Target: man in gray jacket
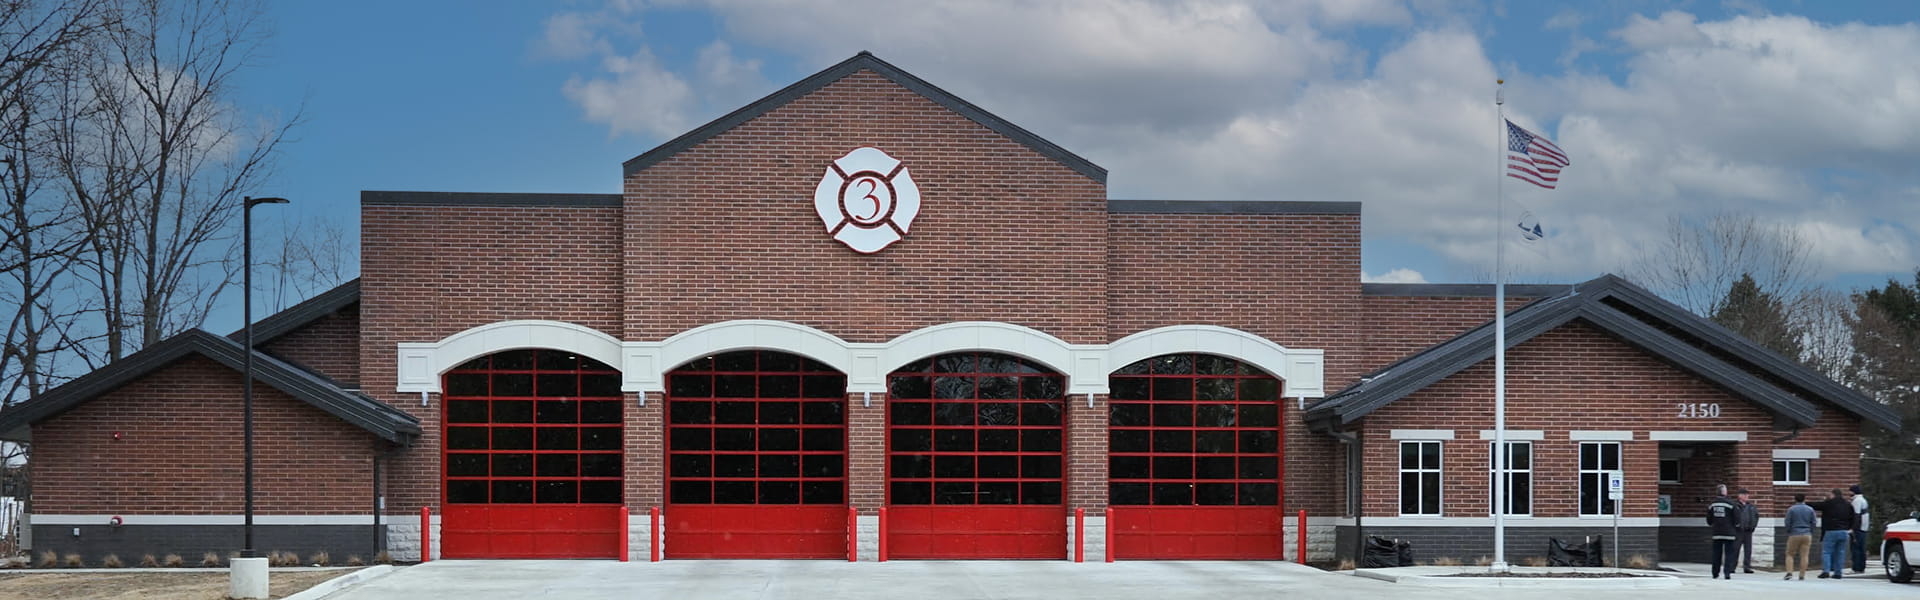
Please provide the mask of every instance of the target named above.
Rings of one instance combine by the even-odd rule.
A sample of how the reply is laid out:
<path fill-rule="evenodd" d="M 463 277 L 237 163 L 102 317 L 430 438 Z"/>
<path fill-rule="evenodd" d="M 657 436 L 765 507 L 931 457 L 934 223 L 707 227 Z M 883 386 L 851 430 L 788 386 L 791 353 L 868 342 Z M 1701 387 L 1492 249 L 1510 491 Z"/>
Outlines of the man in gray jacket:
<path fill-rule="evenodd" d="M 1751 499 L 1751 495 L 1748 489 L 1742 488 L 1737 491 L 1737 547 L 1742 556 L 1743 573 L 1754 574 L 1752 567 L 1753 535 L 1758 526 L 1759 518 L 1758 508 Z"/>
<path fill-rule="evenodd" d="M 1783 579 L 1793 579 L 1797 576 L 1799 580 L 1805 580 L 1804 574 L 1809 564 L 1809 554 L 1816 525 L 1816 511 L 1805 502 L 1806 494 L 1798 492 L 1795 496 L 1795 504 L 1786 511 L 1785 522 L 1788 537 L 1785 557 L 1786 573 Z"/>

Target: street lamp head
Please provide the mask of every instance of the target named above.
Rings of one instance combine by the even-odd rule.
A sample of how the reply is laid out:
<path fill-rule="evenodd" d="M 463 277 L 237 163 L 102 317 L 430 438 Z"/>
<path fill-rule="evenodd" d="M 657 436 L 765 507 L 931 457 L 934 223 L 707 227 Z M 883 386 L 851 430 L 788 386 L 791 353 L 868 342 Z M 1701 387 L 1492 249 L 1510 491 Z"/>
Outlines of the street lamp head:
<path fill-rule="evenodd" d="M 286 204 L 290 201 L 280 197 L 245 197 L 244 202 L 245 207 L 250 208 L 256 205 L 263 204 Z"/>

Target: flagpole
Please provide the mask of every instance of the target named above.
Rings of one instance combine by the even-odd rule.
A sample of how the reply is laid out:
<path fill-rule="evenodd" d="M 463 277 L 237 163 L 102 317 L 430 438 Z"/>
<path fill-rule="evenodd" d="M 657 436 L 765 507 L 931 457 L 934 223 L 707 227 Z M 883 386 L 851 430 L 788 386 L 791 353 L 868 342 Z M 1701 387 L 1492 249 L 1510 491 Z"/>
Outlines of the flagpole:
<path fill-rule="evenodd" d="M 1494 496 L 1492 500 L 1494 517 L 1494 554 L 1490 570 L 1497 572 L 1511 571 L 1505 557 L 1505 524 L 1508 452 L 1506 447 L 1505 402 L 1506 385 L 1505 377 L 1504 243 L 1505 227 L 1503 191 L 1507 157 L 1508 133 L 1504 110 L 1504 80 L 1497 80 L 1496 101 L 1499 134 L 1497 138 L 1496 206 L 1495 325 L 1495 413 L 1493 459 Z"/>

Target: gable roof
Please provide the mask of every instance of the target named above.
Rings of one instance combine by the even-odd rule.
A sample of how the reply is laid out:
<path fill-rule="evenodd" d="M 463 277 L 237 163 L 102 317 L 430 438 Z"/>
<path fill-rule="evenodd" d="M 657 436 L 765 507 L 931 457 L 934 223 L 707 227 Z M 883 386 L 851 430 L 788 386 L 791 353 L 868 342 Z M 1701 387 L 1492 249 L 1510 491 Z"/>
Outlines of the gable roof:
<path fill-rule="evenodd" d="M 1578 319 L 1802 426 L 1811 425 L 1819 415 L 1819 407 L 1804 397 L 1823 399 L 1860 418 L 1897 432 L 1901 421 L 1891 409 L 1796 362 L 1782 356 L 1611 274 L 1572 287 L 1567 293 L 1537 300 L 1507 314 L 1507 341 L 1508 348 Z M 1359 419 L 1398 400 L 1492 357 L 1495 332 L 1491 321 L 1361 378 L 1358 382 L 1307 409 L 1305 418 L 1314 429 L 1327 430 Z M 1754 374 L 1770 373 L 1774 380 Z"/>
<path fill-rule="evenodd" d="M 791 102 L 861 70 L 871 71 L 931 101 L 1031 149 L 1103 185 L 1107 178 L 1107 170 L 1006 120 L 992 114 L 863 50 L 857 55 L 810 76 L 624 162 L 623 177 L 630 177 L 636 173 L 748 121 Z"/>
<path fill-rule="evenodd" d="M 361 294 L 361 278 L 356 278 L 286 309 L 256 321 L 254 325 L 254 340 L 256 347 L 301 328 L 317 320 L 359 302 Z M 245 328 L 230 333 L 227 337 L 244 343 Z"/>
<path fill-rule="evenodd" d="M 236 371 L 243 370 L 245 351 L 242 343 L 199 329 L 194 329 L 176 335 L 15 406 L 0 412 L 0 439 L 29 440 L 32 425 L 46 420 L 161 369 L 181 358 L 194 354 L 207 357 Z M 256 380 L 390 442 L 408 444 L 422 432 L 418 419 L 384 403 L 360 394 L 345 391 L 328 380 L 255 349 L 254 368 Z"/>

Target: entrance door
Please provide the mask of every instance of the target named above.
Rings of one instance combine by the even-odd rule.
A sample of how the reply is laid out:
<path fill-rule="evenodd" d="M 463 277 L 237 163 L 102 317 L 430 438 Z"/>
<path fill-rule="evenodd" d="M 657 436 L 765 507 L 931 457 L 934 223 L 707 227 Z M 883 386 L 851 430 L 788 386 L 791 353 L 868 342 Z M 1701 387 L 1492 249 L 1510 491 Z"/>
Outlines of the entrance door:
<path fill-rule="evenodd" d="M 1282 559 L 1280 382 L 1272 376 L 1232 359 L 1202 354 L 1176 354 L 1147 359 L 1118 370 L 1110 378 L 1110 518 L 1116 559 Z"/>
<path fill-rule="evenodd" d="M 449 371 L 444 377 L 443 556 L 447 558 L 616 558 L 623 530 L 617 514 L 623 498 L 623 409 L 619 373 L 605 364 L 567 352 L 548 350 L 515 350 L 476 359 Z"/>
<path fill-rule="evenodd" d="M 957 353 L 911 363 L 890 375 L 888 450 L 889 557 L 898 558 L 951 559 L 1063 559 L 1066 551 L 1066 513 L 1063 497 L 1064 377 L 1024 359 L 994 353 Z"/>
<path fill-rule="evenodd" d="M 796 355 L 770 351 L 738 351 L 702 358 L 668 373 L 668 504 L 666 512 L 665 554 L 671 558 L 843 558 L 847 557 L 845 375 L 825 365 Z"/>

